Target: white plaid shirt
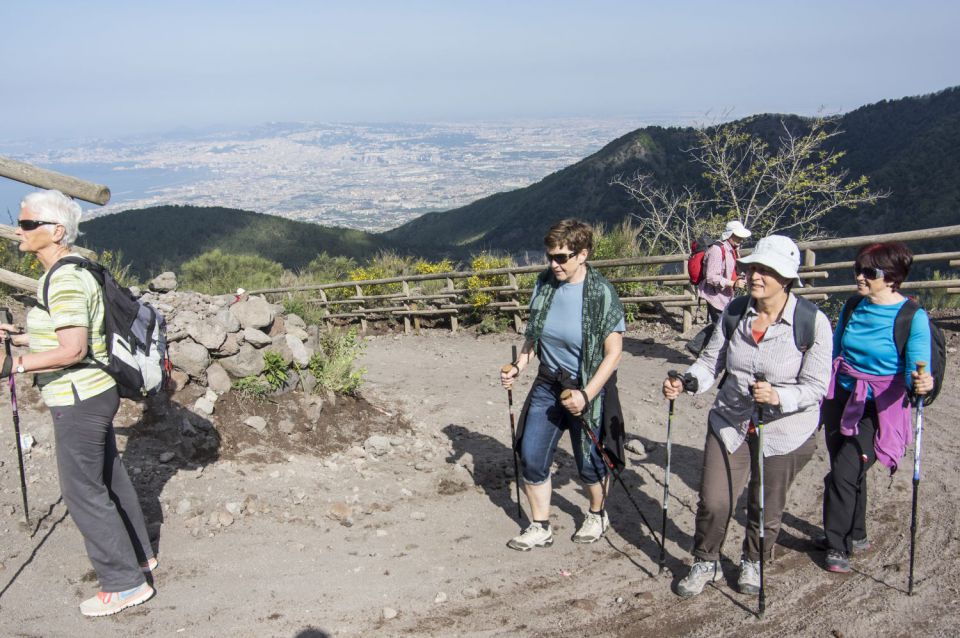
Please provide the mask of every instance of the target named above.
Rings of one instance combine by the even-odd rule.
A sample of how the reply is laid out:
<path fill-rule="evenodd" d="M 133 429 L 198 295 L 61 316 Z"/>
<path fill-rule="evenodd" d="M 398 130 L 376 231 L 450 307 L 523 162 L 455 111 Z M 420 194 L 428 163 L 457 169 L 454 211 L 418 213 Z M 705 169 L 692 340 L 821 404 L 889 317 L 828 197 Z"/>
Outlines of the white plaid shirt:
<path fill-rule="evenodd" d="M 757 373 L 764 373 L 779 395 L 780 406 L 764 406 L 764 456 L 783 455 L 795 450 L 811 436 L 818 426 L 820 401 L 825 394 L 831 373 L 832 353 L 832 333 L 829 321 L 821 311 L 816 314 L 815 342 L 805 354 L 798 351 L 794 342 L 793 321 L 797 298 L 790 294 L 781 318 L 769 326 L 759 345 L 754 340 L 750 329 L 757 316 L 753 301 L 728 343 L 724 340 L 722 325 L 717 325 L 708 344 L 688 371 L 698 379 L 698 394 L 708 391 L 718 375 L 726 370 L 728 377 L 718 392 L 708 418 L 709 425 L 719 436 L 729 453 L 734 452 L 745 440 L 751 420 L 757 417 L 750 389 Z"/>

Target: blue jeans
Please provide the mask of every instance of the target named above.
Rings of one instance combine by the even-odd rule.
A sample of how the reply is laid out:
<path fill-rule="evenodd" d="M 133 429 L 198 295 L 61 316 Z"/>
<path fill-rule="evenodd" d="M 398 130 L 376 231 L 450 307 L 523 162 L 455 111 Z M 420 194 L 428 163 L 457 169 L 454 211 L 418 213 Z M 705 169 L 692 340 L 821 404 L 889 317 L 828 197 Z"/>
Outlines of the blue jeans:
<path fill-rule="evenodd" d="M 573 454 L 580 476 L 587 485 L 599 484 L 606 475 L 606 468 L 595 446 L 590 442 L 590 454 L 587 459 L 583 453 L 581 441 L 585 434 L 579 418 L 572 415 L 561 405 L 559 397 L 563 388 L 558 384 L 536 383 L 531 390 L 521 446 L 522 476 L 527 485 L 538 485 L 548 481 L 555 451 L 565 429 L 569 430 Z M 599 439 L 600 428 L 599 424 L 594 432 Z M 594 400 L 602 401 L 603 393 Z"/>

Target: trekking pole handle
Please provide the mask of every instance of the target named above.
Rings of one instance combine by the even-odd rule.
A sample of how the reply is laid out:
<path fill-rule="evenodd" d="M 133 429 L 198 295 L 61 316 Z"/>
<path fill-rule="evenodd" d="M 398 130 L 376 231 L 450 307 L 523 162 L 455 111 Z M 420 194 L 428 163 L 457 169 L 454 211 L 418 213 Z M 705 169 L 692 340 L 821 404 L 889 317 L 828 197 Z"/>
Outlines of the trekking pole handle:
<path fill-rule="evenodd" d="M 922 375 L 925 373 L 925 369 L 927 365 L 927 362 L 919 360 L 915 362 L 917 374 Z"/>
<path fill-rule="evenodd" d="M 682 375 L 676 370 L 671 370 L 669 371 L 668 372 L 668 377 L 672 379 L 682 380 Z"/>
<path fill-rule="evenodd" d="M 561 401 L 566 400 L 573 394 L 573 390 L 568 388 L 563 390 L 560 395 Z M 581 416 L 581 412 L 576 413 L 571 413 L 575 416 Z M 584 392 L 584 398 L 586 401 L 586 396 Z M 579 392 L 583 392 L 582 390 Z"/>

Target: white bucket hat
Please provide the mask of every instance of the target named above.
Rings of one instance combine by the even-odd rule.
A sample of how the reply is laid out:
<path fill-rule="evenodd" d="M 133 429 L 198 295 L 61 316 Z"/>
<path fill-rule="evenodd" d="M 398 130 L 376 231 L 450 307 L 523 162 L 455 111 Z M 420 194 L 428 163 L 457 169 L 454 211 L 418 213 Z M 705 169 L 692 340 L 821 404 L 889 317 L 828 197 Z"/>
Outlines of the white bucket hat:
<path fill-rule="evenodd" d="M 800 251 L 796 243 L 788 237 L 780 235 L 770 235 L 759 240 L 750 255 L 740 258 L 737 263 L 744 264 L 756 263 L 770 268 L 786 279 L 792 279 L 798 287 L 802 287 L 798 272 L 800 264 Z"/>
<path fill-rule="evenodd" d="M 733 235 L 735 235 L 744 239 L 750 237 L 752 233 L 737 219 L 726 224 L 725 229 L 721 236 L 721 240 L 724 241 L 728 239 Z"/>

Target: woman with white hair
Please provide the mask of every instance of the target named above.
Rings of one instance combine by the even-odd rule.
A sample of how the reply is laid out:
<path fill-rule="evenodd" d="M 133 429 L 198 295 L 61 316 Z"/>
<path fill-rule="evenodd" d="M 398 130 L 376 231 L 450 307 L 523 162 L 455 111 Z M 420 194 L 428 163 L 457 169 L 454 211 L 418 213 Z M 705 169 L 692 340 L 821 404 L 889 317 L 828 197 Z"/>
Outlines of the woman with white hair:
<path fill-rule="evenodd" d="M 720 552 L 740 493 L 748 485 L 747 527 L 742 546 L 738 589 L 747 595 L 760 592 L 760 560 L 771 560 L 787 495 L 793 480 L 815 452 L 820 400 L 825 395 L 831 371 L 832 340 L 829 319 L 809 301 L 799 299 L 790 289 L 799 283 L 800 251 L 794 242 L 785 236 L 773 235 L 761 239 L 751 255 L 740 260 L 751 297 L 746 305 L 729 304 L 705 348 L 682 379 L 667 378 L 663 383 L 663 395 L 672 401 L 683 391 L 700 394 L 710 389 L 719 373 L 725 374 L 709 413 L 693 548 L 694 562 L 688 575 L 678 583 L 677 593 L 684 598 L 699 594 L 707 583 L 721 579 Z M 760 463 L 763 463 L 763 537 L 770 540 L 760 550 Z M 762 424 L 763 438 L 759 436 L 757 425 Z"/>
<path fill-rule="evenodd" d="M 155 592 L 144 576 L 157 566 L 138 497 L 116 448 L 113 420 L 120 405 L 115 380 L 101 367 L 107 363 L 107 348 L 104 332 L 104 300 L 101 287 L 88 271 L 71 263 L 57 269 L 49 284 L 46 309 L 39 305 L 28 312 L 25 332 L 10 324 L 0 324 L 0 338 L 10 338 L 13 345 L 30 347 L 28 352 L 14 358 L 1 355 L 0 376 L 33 374 L 53 418 L 61 492 L 66 505 L 84 539 L 87 552 L 101 585 L 100 593 L 80 604 L 80 612 L 87 616 L 107 616 L 148 600 Z M 48 271 L 62 258 L 71 254 L 81 214 L 80 205 L 56 190 L 34 192 L 22 200 L 17 232 L 20 251 L 34 253 L 45 271 L 39 280 L 38 291 L 43 290 Z"/>

